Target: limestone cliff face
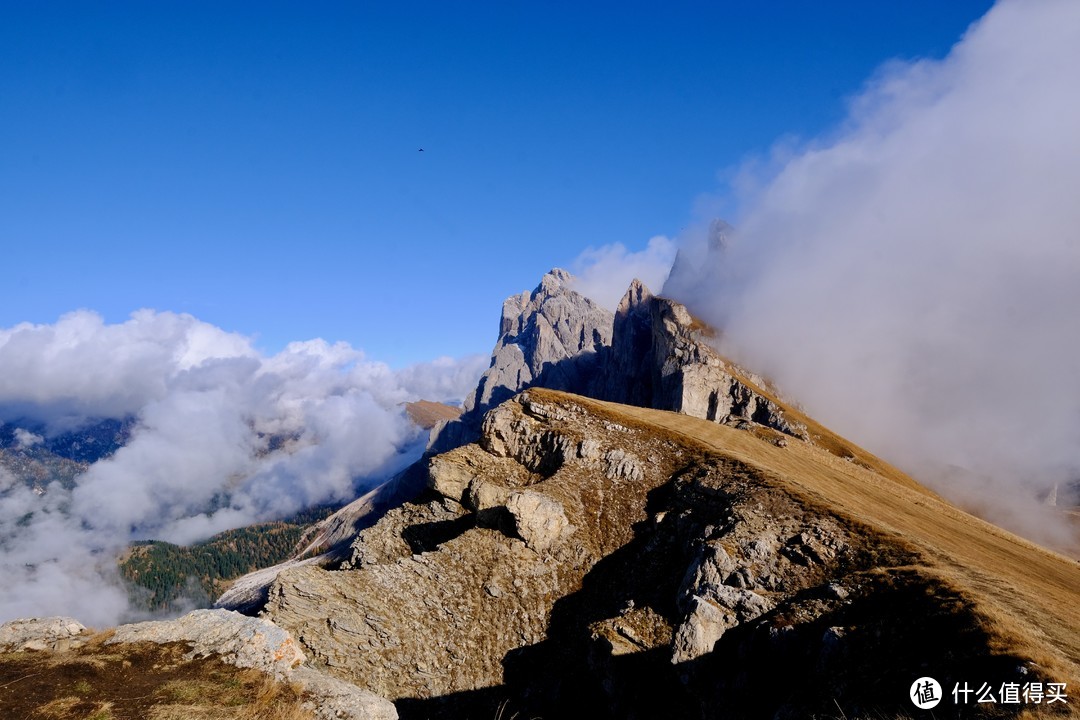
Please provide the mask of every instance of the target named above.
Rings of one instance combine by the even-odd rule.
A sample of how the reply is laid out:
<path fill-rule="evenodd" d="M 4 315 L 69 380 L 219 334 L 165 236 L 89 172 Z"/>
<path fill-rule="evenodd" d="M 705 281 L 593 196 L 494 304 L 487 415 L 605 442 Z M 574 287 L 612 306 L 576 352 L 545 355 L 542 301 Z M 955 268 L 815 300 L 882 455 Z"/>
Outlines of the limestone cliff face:
<path fill-rule="evenodd" d="M 916 672 L 921 645 L 903 631 L 926 611 L 927 579 L 898 570 L 918 561 L 910 548 L 809 502 L 749 463 L 710 452 L 684 437 L 630 421 L 606 404 L 533 388 L 487 413 L 479 441 L 430 459 L 428 493 L 390 512 L 354 540 L 351 559 L 337 572 L 310 566 L 284 571 L 273 584 L 264 614 L 296 636 L 308 655 L 329 672 L 394 701 L 402 717 L 494 717 L 501 703 L 529 717 L 772 717 L 778 712 L 806 718 L 841 696 L 847 709 L 880 705 L 884 678 Z M 949 652 L 953 665 L 982 650 L 968 638 L 943 631 L 930 653 Z M 884 604 L 890 608 L 887 619 L 873 614 Z M 746 441 L 786 451 L 753 436 Z M 770 687 L 782 671 L 783 691 Z"/>
<path fill-rule="evenodd" d="M 638 279 L 631 284 L 614 315 L 572 289 L 572 275 L 557 268 L 545 275 L 537 289 L 506 299 L 502 309 L 499 338 L 492 354 L 491 366 L 467 401 L 462 419 L 436 426 L 429 449 L 433 454 L 476 440 L 484 412 L 524 389 L 534 386 L 566 391 L 627 404 L 670 410 L 731 425 L 755 423 L 798 437 L 805 436 L 804 428 L 788 420 L 779 405 L 760 390 L 761 381 L 726 361 L 710 344 L 710 330 L 694 319 L 683 305 L 666 298 L 655 297 Z"/>
<path fill-rule="evenodd" d="M 487 409 L 504 401 L 519 390 L 533 385 L 580 393 L 585 391 L 595 372 L 599 351 L 611 343 L 612 313 L 570 288 L 571 275 L 564 270 L 554 269 L 545 275 L 536 290 L 506 299 L 500 321 L 500 334 L 493 355 L 492 367 L 481 381 L 473 397 L 465 402 L 466 411 Z"/>
<path fill-rule="evenodd" d="M 805 428 L 787 418 L 782 408 L 759 388 L 764 382 L 722 357 L 709 343 L 712 331 L 695 320 L 684 306 L 672 300 L 653 296 L 643 284 L 635 280 L 622 299 L 614 319 L 613 341 L 604 358 L 602 369 L 593 386 L 593 395 L 614 402 L 674 411 L 720 423 L 738 426 L 757 424 L 800 438 L 805 438 Z"/>
<path fill-rule="evenodd" d="M 536 386 L 585 394 L 596 376 L 601 352 L 612 343 L 612 313 L 570 288 L 572 276 L 563 269 L 554 269 L 544 275 L 536 289 L 506 299 L 501 312 L 499 336 L 492 354 L 490 367 L 481 378 L 476 389 L 464 402 L 464 412 L 460 420 L 443 423 L 432 432 L 431 448 L 435 453 L 475 440 L 484 413 L 525 388 Z"/>

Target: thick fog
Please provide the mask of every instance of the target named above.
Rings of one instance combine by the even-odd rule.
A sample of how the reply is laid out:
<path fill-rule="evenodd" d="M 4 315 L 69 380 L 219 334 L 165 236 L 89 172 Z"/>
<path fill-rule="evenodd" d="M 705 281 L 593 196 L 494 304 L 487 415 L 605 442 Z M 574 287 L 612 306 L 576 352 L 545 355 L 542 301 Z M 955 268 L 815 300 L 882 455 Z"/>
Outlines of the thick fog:
<path fill-rule="evenodd" d="M 409 422 L 401 403 L 413 400 L 461 400 L 488 364 L 482 355 L 458 360 L 442 359 L 396 371 L 344 343 L 329 344 L 321 340 L 293 343 L 272 358 L 258 354 L 247 339 L 184 315 L 140 310 L 124 323 L 109 325 L 93 312 L 79 310 L 50 325 L 21 325 L 0 331 L 0 420 L 27 425 L 14 431 L 19 448 L 31 447 L 49 434 L 78 428 L 98 418 L 135 418 L 130 440 L 110 457 L 92 464 L 70 491 L 53 482 L 42 496 L 0 469 L 0 621 L 24 615 L 73 614 L 86 623 L 113 623 L 126 612 L 126 597 L 115 581 L 115 555 L 130 539 L 151 538 L 187 544 L 226 529 L 286 516 L 311 505 L 351 500 L 364 485 L 383 479 L 419 456 L 427 434 Z"/>
<path fill-rule="evenodd" d="M 619 242 L 585 250 L 570 266 L 574 275 L 573 288 L 609 310 L 615 310 L 633 279 L 637 278 L 654 291 L 662 287 L 677 253 L 676 242 L 664 236 L 655 236 L 649 240 L 645 249 L 633 252 Z"/>
<path fill-rule="evenodd" d="M 737 198 L 740 209 L 724 248 L 706 248 L 705 236 L 683 239 L 698 261 L 683 264 L 663 289 L 723 329 L 723 349 L 776 381 L 816 417 L 987 516 L 1046 543 L 1065 542 L 1065 528 L 1039 505 L 1056 487 L 1080 476 L 1080 148 L 1080 4 L 1072 0 L 1015 0 L 1001 2 L 967 32 L 945 59 L 889 63 L 852 102 L 848 121 L 827 138 L 779 146 L 770 158 L 749 162 L 724 196 Z"/>

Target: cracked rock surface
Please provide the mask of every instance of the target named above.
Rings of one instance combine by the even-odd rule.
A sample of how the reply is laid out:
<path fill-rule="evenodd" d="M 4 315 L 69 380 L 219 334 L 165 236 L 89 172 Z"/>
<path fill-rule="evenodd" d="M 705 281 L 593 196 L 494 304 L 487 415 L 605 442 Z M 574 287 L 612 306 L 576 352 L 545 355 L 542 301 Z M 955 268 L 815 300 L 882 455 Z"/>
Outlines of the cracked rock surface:
<path fill-rule="evenodd" d="M 887 599 L 948 593 L 911 567 L 919 558 L 910 547 L 815 505 L 755 466 L 708 451 L 688 439 L 610 415 L 601 404 L 546 390 L 529 390 L 488 413 L 478 442 L 430 459 L 428 492 L 389 513 L 354 540 L 351 559 L 337 572 L 309 566 L 283 572 L 273 586 L 265 614 L 294 635 L 312 660 L 326 671 L 394 701 L 402 717 L 493 717 L 502 703 L 531 716 L 683 717 L 772 717 L 798 695 L 800 707 L 828 707 L 837 692 L 858 698 L 857 682 L 886 676 L 893 665 L 912 662 L 911 639 L 881 623 L 871 611 Z M 775 666 L 799 671 L 757 711 L 748 710 Z M 899 600 L 889 621 L 903 627 L 903 613 L 925 612 L 925 603 Z M 946 633 L 945 645 L 962 642 Z"/>

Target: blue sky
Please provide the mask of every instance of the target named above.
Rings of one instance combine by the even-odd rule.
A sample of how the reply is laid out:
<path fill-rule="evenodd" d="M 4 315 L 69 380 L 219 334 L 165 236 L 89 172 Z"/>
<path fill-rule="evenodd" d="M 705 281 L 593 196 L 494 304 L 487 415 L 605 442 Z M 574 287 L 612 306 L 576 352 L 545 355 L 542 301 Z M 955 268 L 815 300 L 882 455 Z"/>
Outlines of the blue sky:
<path fill-rule="evenodd" d="M 738 216 L 722 192 L 722 175 L 786 137 L 807 138 L 826 133 L 845 117 L 846 104 L 881 64 L 893 58 L 941 57 L 991 4 L 975 1 L 706 3 L 207 3 L 31 3 L 3 0 L 0 7 L 0 237 L 5 272 L 0 290 L 0 328 L 24 321 L 51 324 L 63 313 L 86 307 L 117 323 L 139 308 L 185 312 L 230 331 L 257 336 L 260 348 L 272 353 L 293 339 L 342 340 L 396 366 L 439 356 L 489 351 L 503 297 L 533 286 L 548 267 L 571 264 L 585 248 L 619 242 L 638 250 L 654 235 L 674 236 L 694 217 L 696 197 L 718 192 L 724 212 Z"/>

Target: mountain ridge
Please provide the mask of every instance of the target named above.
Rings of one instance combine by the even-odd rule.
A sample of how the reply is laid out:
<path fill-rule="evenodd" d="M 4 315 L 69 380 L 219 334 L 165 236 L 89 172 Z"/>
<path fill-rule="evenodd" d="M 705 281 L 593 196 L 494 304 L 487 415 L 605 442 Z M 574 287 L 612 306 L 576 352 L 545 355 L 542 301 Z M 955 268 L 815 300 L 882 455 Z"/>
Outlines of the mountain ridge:
<path fill-rule="evenodd" d="M 309 567 L 283 573 L 274 583 L 265 615 L 295 633 L 314 660 L 332 673 L 396 701 L 402 717 L 482 715 L 499 698 L 511 698 L 514 710 L 562 717 L 571 698 L 591 697 L 589 711 L 603 717 L 654 717 L 665 708 L 686 716 L 770 717 L 777 712 L 825 712 L 832 701 L 799 682 L 804 704 L 787 695 L 759 708 L 737 685 L 718 683 L 712 673 L 730 656 L 757 658 L 748 666 L 763 677 L 772 663 L 786 666 L 809 654 L 811 663 L 799 671 L 821 683 L 853 715 L 903 710 L 907 686 L 922 673 L 957 682 L 968 667 L 1001 684 L 1034 679 L 1070 683 L 1077 675 L 1076 563 L 963 513 L 894 470 L 888 477 L 806 442 L 775 445 L 772 438 L 692 417 L 532 388 L 488 413 L 480 444 L 460 447 L 431 461 L 429 493 L 390 512 L 356 539 L 351 563 L 338 572 Z M 630 691 L 648 678 L 672 697 L 667 705 Z M 1040 579 L 1010 595 L 1026 570 L 1036 571 Z M 921 639 L 902 630 L 922 622 L 933 635 Z M 543 670 L 548 667 L 571 667 L 573 678 Z M 879 679 L 860 692 L 852 684 Z M 1056 627 L 1056 639 L 1038 628 Z"/>
<path fill-rule="evenodd" d="M 310 529 L 293 560 L 240 580 L 229 603 L 283 629 L 303 654 L 303 668 L 391 701 L 400 717 L 590 716 L 616 718 L 687 717 L 905 717 L 911 712 L 909 689 L 914 679 L 931 674 L 948 690 L 962 682 L 1074 684 L 1080 679 L 1080 567 L 1073 561 L 965 513 L 896 468 L 818 423 L 755 375 L 720 355 L 709 342 L 717 335 L 679 304 L 633 282 L 615 313 L 602 312 L 573 289 L 570 275 L 556 269 L 533 290 L 505 302 L 493 361 L 459 419 L 435 426 L 425 459 Z M 1073 706 L 972 707 L 951 710 L 981 716 L 1076 716 Z"/>

